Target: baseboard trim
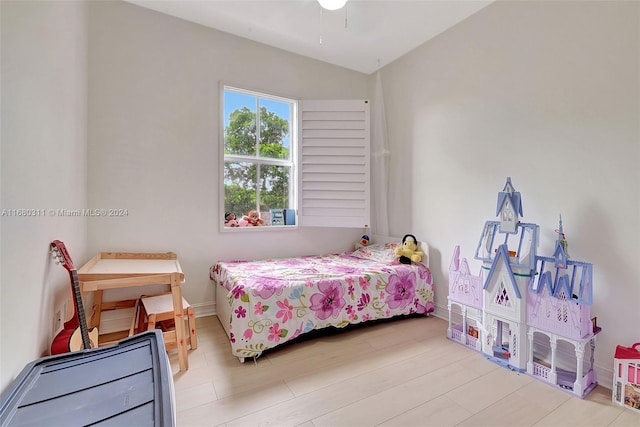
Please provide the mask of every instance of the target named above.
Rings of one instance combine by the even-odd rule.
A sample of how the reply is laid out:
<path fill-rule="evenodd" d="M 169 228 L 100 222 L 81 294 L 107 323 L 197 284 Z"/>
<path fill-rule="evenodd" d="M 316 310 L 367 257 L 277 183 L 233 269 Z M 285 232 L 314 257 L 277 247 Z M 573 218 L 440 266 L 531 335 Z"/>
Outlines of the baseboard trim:
<path fill-rule="evenodd" d="M 215 307 L 215 301 L 211 301 L 213 302 L 209 302 L 194 304 L 192 304 L 196 318 L 201 317 L 216 315 L 217 313 Z"/>

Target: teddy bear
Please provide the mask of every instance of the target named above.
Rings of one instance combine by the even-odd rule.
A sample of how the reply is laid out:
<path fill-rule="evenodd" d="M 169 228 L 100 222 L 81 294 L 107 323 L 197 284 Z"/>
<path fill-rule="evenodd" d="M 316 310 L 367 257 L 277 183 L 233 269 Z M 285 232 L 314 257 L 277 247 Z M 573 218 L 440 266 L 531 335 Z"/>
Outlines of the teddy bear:
<path fill-rule="evenodd" d="M 238 227 L 240 226 L 238 222 L 234 213 L 230 212 L 226 212 L 225 215 L 225 226 L 228 227 Z"/>
<path fill-rule="evenodd" d="M 411 264 L 411 262 L 420 262 L 425 253 L 419 249 L 418 241 L 414 235 L 410 234 L 406 234 L 402 239 L 401 246 L 395 249 L 395 253 L 398 258 L 400 263 L 405 264 Z"/>
<path fill-rule="evenodd" d="M 264 224 L 264 220 L 260 218 L 260 213 L 256 210 L 251 210 L 241 219 L 249 226 L 259 226 Z"/>

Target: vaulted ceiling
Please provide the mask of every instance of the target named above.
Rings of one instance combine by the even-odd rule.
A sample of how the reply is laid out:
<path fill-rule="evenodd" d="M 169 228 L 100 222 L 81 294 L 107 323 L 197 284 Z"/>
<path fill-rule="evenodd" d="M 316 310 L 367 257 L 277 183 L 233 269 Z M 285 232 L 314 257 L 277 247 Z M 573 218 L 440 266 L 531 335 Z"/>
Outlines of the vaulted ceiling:
<path fill-rule="evenodd" d="M 487 6 L 493 0 L 349 0 L 345 7 L 336 11 L 323 10 L 315 0 L 127 0 L 131 3 L 272 46 L 367 74 L 372 73 Z"/>

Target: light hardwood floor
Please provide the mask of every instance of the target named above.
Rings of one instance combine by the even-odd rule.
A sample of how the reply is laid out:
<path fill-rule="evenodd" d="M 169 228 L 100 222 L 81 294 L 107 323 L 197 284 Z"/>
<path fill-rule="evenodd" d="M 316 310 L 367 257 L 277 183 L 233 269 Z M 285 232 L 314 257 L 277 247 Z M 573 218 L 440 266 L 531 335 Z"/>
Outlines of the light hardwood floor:
<path fill-rule="evenodd" d="M 198 348 L 189 354 L 190 370 L 179 373 L 176 354 L 169 354 L 175 381 L 178 426 L 301 426 L 305 427 L 342 426 L 640 426 L 640 414 L 612 403 L 609 389 L 599 386 L 582 400 L 523 374 L 504 369 L 487 360 L 480 354 L 446 339 L 446 321 L 435 317 L 416 317 L 369 325 L 319 336 L 274 349 L 257 360 L 242 364 L 232 355 L 227 338 L 216 316 L 198 318 Z"/>

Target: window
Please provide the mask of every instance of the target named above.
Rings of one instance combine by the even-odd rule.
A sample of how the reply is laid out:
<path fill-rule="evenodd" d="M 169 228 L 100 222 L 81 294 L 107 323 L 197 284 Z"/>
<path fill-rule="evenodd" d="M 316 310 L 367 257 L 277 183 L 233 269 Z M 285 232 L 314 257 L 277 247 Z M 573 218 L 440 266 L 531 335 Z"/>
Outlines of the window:
<path fill-rule="evenodd" d="M 367 228 L 370 221 L 370 159 L 369 103 L 365 100 L 329 100 L 299 101 L 224 85 L 222 89 L 223 121 L 221 179 L 223 183 L 223 226 L 227 230 L 237 225 L 253 225 L 253 221 L 241 220 L 251 211 L 260 216 L 260 226 L 288 226 L 293 225 Z M 236 221 L 229 221 L 228 213 L 235 214 Z"/>
<path fill-rule="evenodd" d="M 240 225 L 247 225 L 243 218 L 252 211 L 259 212 L 261 225 L 295 225 L 294 217 L 296 196 L 294 161 L 296 143 L 295 122 L 297 101 L 236 88 L 224 85 L 223 101 L 224 127 L 224 164 L 223 171 L 225 226 L 236 225 L 227 214 L 232 213 Z M 255 220 L 248 220 L 250 226 Z"/>

